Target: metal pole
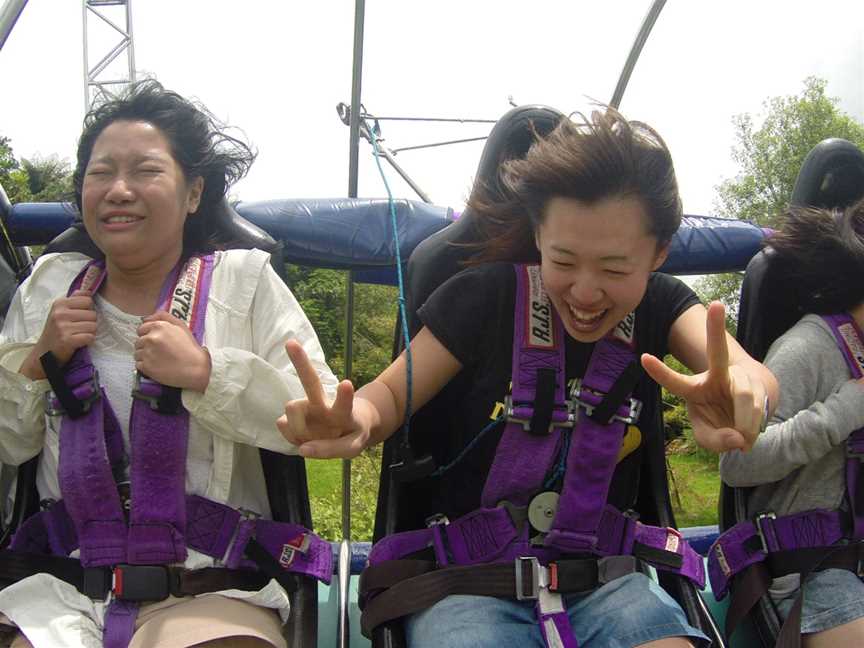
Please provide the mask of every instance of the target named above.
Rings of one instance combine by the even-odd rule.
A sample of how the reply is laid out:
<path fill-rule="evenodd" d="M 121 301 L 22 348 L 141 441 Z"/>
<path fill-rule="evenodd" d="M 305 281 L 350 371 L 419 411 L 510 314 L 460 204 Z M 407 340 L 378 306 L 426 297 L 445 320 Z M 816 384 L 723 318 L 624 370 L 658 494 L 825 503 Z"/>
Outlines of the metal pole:
<path fill-rule="evenodd" d="M 358 193 L 360 116 L 364 19 L 365 17 L 365 0 L 355 0 L 354 44 L 352 78 L 351 104 L 349 126 L 349 179 L 348 194 L 349 198 L 356 198 Z M 351 491 L 351 461 L 346 459 L 342 464 L 342 532 L 343 540 L 340 547 L 339 602 L 339 618 L 337 628 L 337 648 L 347 648 L 350 641 L 348 611 L 350 566 L 346 573 L 345 563 L 350 564 L 351 511 L 350 507 Z M 347 278 L 346 301 L 345 364 L 345 376 L 350 380 L 353 370 L 354 280 L 354 271 L 350 270 Z"/>
<path fill-rule="evenodd" d="M 427 194 L 414 182 L 395 160 L 390 151 L 379 143 L 377 148 L 377 152 L 384 157 L 403 179 L 425 203 L 431 204 L 431 200 Z M 370 134 L 364 125 L 362 128 L 364 137 L 370 139 L 376 135 Z"/>
<path fill-rule="evenodd" d="M 15 25 L 28 0 L 7 0 L 0 10 L 0 50 L 2 50 L 3 46 Z"/>
<path fill-rule="evenodd" d="M 85 115 L 89 112 L 91 99 L 90 94 L 89 58 L 88 53 L 88 11 L 87 0 L 82 0 L 83 19 L 82 26 L 82 35 L 83 69 L 85 101 L 84 110 Z"/>
<path fill-rule="evenodd" d="M 631 75 L 641 53 L 643 47 L 657 19 L 665 4 L 666 0 L 655 0 L 644 19 L 640 29 L 635 39 L 630 52 L 621 73 L 610 103 L 611 107 L 618 109 L 622 99 Z"/>

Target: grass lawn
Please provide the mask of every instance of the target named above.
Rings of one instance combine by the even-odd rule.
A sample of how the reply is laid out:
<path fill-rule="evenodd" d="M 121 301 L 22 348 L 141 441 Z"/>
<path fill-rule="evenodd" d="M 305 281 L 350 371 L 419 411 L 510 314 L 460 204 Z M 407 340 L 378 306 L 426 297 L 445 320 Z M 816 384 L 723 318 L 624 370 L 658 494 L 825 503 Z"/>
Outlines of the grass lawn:
<path fill-rule="evenodd" d="M 706 457 L 705 453 L 690 451 L 676 451 L 673 447 L 668 456 L 670 491 L 674 513 L 679 527 L 709 525 L 717 523 L 717 512 L 720 483 L 716 457 Z"/>
<path fill-rule="evenodd" d="M 694 444 L 685 441 L 671 443 L 668 456 L 670 491 L 677 523 L 681 527 L 716 524 L 720 480 L 718 474 L 716 457 L 706 452 L 696 450 Z M 309 460 L 306 462 L 313 519 L 316 530 L 322 537 L 332 540 L 341 539 L 341 496 L 342 460 Z M 374 453 L 357 458 L 352 464 L 352 538 L 356 540 L 371 540 L 372 526 L 377 495 L 377 478 L 380 454 Z"/>

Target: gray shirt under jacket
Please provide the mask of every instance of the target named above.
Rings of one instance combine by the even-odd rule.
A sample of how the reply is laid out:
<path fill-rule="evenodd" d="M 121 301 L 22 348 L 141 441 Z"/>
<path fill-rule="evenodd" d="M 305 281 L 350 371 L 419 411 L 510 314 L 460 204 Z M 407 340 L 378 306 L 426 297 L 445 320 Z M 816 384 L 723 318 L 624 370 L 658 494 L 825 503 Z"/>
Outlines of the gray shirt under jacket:
<path fill-rule="evenodd" d="M 852 432 L 864 426 L 864 386 L 853 380 L 845 360 L 828 325 L 818 316 L 810 314 L 805 317 L 771 345 L 764 364 L 776 375 L 780 389 L 780 401 L 769 424 L 749 452 L 734 450 L 720 456 L 720 473 L 723 481 L 733 487 L 755 487 L 748 497 L 748 514 L 751 518 L 759 512 L 770 511 L 782 515 L 818 508 L 837 509 L 843 504 L 845 488 L 845 442 Z"/>

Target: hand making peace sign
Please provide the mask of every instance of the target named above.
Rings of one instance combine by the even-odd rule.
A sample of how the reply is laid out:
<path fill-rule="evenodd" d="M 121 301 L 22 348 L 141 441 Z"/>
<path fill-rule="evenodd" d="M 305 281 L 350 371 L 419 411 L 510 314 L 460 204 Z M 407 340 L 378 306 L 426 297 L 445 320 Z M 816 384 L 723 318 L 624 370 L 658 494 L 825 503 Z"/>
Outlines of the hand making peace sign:
<path fill-rule="evenodd" d="M 734 449 L 748 450 L 756 440 L 767 415 L 767 394 L 765 385 L 742 367 L 731 363 L 727 335 L 724 324 L 725 310 L 722 304 L 715 302 L 709 306 L 707 316 L 707 371 L 691 376 L 680 373 L 670 368 L 657 358 L 649 354 L 642 354 L 642 365 L 650 376 L 659 384 L 686 401 L 689 416 L 696 440 L 703 447 L 718 452 Z"/>
<path fill-rule="evenodd" d="M 292 339 L 285 344 L 286 351 L 294 366 L 306 394 L 306 398 L 289 401 L 285 405 L 285 414 L 277 420 L 277 426 L 285 438 L 299 447 L 300 454 L 309 457 L 353 457 L 359 455 L 366 446 L 370 431 L 370 426 L 361 422 L 355 414 L 354 387 L 350 381 L 344 380 L 339 383 L 335 399 L 331 404 L 327 401 L 317 373 L 301 345 Z"/>

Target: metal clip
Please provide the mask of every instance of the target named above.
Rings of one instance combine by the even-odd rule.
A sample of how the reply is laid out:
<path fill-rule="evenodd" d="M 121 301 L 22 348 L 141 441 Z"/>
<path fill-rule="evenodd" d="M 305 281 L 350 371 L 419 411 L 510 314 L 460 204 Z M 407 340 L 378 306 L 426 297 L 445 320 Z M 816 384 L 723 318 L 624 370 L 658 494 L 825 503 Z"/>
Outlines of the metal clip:
<path fill-rule="evenodd" d="M 445 526 L 450 524 L 449 518 L 445 515 L 440 513 L 436 513 L 426 518 L 425 523 L 427 528 L 431 528 L 435 526 Z"/>
<path fill-rule="evenodd" d="M 580 379 L 574 380 L 570 395 L 572 403 L 574 408 L 580 408 L 584 410 L 587 416 L 591 416 L 596 408 L 596 406 L 583 400 L 582 397 L 583 392 L 592 394 L 602 400 L 606 395 L 602 393 L 588 388 L 583 388 Z M 615 421 L 619 421 L 629 425 L 635 424 L 638 420 L 641 414 L 643 406 L 642 402 L 634 398 L 629 398 L 629 410 L 627 415 L 613 414 L 609 422 Z"/>
<path fill-rule="evenodd" d="M 520 424 L 525 432 L 530 432 L 530 418 L 522 418 L 514 416 L 514 411 L 515 407 L 511 395 L 506 395 L 504 401 L 504 416 L 508 422 Z M 572 401 L 565 401 L 566 407 L 566 420 L 562 421 L 558 421 L 552 420 L 549 426 L 549 431 L 556 427 L 565 428 L 573 428 L 575 420 L 575 411 Z"/>
<path fill-rule="evenodd" d="M 516 596 L 517 600 L 537 600 L 541 588 L 548 588 L 549 584 L 549 576 L 548 569 L 540 565 L 539 561 L 536 557 L 530 556 L 527 557 L 521 556 L 514 559 L 515 581 Z M 524 567 L 528 565 L 530 572 L 528 585 L 531 587 L 527 594 L 525 591 L 525 580 Z"/>
<path fill-rule="evenodd" d="M 94 368 L 93 375 L 88 381 L 91 387 L 91 394 L 87 397 L 80 400 L 83 412 L 87 414 L 95 402 L 101 397 L 101 387 L 98 376 L 98 373 Z M 63 416 L 67 413 L 65 408 L 63 408 L 53 391 L 46 391 L 43 396 L 45 402 L 44 407 L 46 415 L 50 417 Z"/>
<path fill-rule="evenodd" d="M 765 511 L 759 513 L 755 516 L 754 525 L 760 541 L 762 551 L 767 554 L 771 552 L 768 544 L 766 535 L 761 522 L 766 519 L 775 520 L 777 516 L 773 511 Z"/>

